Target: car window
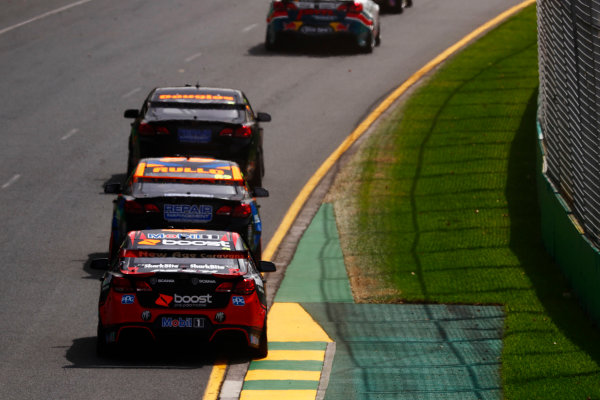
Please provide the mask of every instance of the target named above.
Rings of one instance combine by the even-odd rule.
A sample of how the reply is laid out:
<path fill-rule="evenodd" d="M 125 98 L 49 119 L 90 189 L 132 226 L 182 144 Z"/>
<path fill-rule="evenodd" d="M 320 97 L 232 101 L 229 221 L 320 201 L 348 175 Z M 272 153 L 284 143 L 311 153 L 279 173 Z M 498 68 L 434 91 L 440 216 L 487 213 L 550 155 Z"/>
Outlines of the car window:
<path fill-rule="evenodd" d="M 143 181 L 136 182 L 133 186 L 132 194 L 138 197 L 145 196 L 162 196 L 166 194 L 174 196 L 179 195 L 195 195 L 193 194 L 208 196 L 231 196 L 239 193 L 239 188 L 235 185 L 222 185 L 210 184 L 192 183 L 188 184 L 184 183 L 156 182 L 147 182 Z"/>

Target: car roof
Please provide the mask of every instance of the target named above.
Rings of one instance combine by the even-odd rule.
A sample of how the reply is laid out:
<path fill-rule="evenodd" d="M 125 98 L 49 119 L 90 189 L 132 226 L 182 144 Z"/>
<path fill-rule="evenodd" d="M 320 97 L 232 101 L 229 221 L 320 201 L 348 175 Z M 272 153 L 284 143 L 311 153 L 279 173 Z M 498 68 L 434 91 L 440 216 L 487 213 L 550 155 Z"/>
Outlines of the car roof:
<path fill-rule="evenodd" d="M 235 232 L 212 230 L 188 229 L 152 229 L 152 230 L 130 231 L 124 248 L 128 250 L 139 250 L 156 251 L 165 250 L 178 251 L 183 250 L 192 251 L 245 252 L 249 251 L 245 243 L 239 234 Z"/>
<path fill-rule="evenodd" d="M 211 104 L 245 104 L 243 93 L 239 90 L 224 88 L 213 88 L 198 86 L 185 86 L 181 87 L 166 87 L 156 88 L 148 98 L 153 104 L 157 105 L 161 103 L 174 103 Z"/>
<path fill-rule="evenodd" d="M 147 181 L 195 181 L 199 182 L 231 184 L 244 185 L 243 175 L 238 164 L 232 161 L 198 157 L 162 157 L 160 158 L 147 158 L 140 160 L 135 170 L 133 177 L 133 182 L 142 180 Z"/>

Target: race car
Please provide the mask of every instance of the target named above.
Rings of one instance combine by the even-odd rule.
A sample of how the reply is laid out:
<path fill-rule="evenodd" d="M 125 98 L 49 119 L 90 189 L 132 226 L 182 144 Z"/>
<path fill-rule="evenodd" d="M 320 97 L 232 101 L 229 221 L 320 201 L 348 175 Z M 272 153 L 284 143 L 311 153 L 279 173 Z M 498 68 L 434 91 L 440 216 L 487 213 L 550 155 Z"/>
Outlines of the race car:
<path fill-rule="evenodd" d="M 95 259 L 91 267 L 107 270 L 102 279 L 98 306 L 97 351 L 100 356 L 114 354 L 119 344 L 140 342 L 146 339 L 156 340 L 187 337 L 194 341 L 211 341 L 225 335 L 239 337 L 249 348 L 252 356 L 262 358 L 268 354 L 266 299 L 265 286 L 260 272 L 275 272 L 275 264 L 263 261 L 256 263 L 239 234 L 234 232 L 203 230 L 161 230 L 130 231 L 121 246 L 117 257 L 109 264 L 107 259 Z"/>
<path fill-rule="evenodd" d="M 381 6 L 382 11 L 394 13 L 402 13 L 404 8 L 412 7 L 412 0 L 373 0 Z"/>
<path fill-rule="evenodd" d="M 282 41 L 287 37 L 346 37 L 351 39 L 362 52 L 369 53 L 380 43 L 380 31 L 379 6 L 373 0 L 315 0 L 307 1 L 285 0 L 271 0 L 268 12 L 265 46 L 269 51 L 281 49 Z"/>
<path fill-rule="evenodd" d="M 261 259 L 262 248 L 261 244 L 262 224 L 255 197 L 267 197 L 269 192 L 262 188 L 249 189 L 238 165 L 233 161 L 204 158 L 164 157 L 142 159 L 123 187 L 120 183 L 110 183 L 104 186 L 105 193 L 118 194 L 114 202 L 109 249 L 109 259 L 115 258 L 116 251 L 128 232 L 133 230 L 167 228 L 191 228 L 224 230 L 238 232 L 246 242 L 257 260 Z"/>
<path fill-rule="evenodd" d="M 140 110 L 129 109 L 124 112 L 124 117 L 134 119 L 131 125 L 127 170 L 129 176 L 141 158 L 168 156 L 202 156 L 235 161 L 240 165 L 251 186 L 261 186 L 264 174 L 263 133 L 260 123 L 272 120 L 268 113 L 254 112 L 246 96 L 240 90 L 195 86 L 155 88 L 149 93 Z"/>

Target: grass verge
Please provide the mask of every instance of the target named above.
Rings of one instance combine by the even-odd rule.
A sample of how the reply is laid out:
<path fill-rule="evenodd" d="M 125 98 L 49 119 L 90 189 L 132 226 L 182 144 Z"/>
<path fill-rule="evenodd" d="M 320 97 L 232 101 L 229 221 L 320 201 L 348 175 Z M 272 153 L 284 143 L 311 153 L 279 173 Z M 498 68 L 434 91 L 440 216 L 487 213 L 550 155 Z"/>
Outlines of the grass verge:
<path fill-rule="evenodd" d="M 327 200 L 334 202 L 341 243 L 356 302 L 414 302 L 472 304 L 503 304 L 506 310 L 502 370 L 503 390 L 506 399 L 600 399 L 600 335 L 581 310 L 566 281 L 543 248 L 539 228 L 540 224 L 535 182 L 536 111 L 538 79 L 535 5 L 531 6 L 482 38 L 448 62 L 402 106 L 391 114 L 339 174 Z"/>

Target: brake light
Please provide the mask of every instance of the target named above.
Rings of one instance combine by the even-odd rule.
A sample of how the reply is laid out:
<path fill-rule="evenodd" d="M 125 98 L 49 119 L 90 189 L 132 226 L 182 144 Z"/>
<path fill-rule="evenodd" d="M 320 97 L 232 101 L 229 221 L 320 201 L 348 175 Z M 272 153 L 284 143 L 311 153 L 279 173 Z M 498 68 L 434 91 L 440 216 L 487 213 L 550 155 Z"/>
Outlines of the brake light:
<path fill-rule="evenodd" d="M 358 2 L 353 2 L 355 3 L 345 3 L 339 6 L 337 10 L 350 13 L 361 13 L 363 10 L 363 4 Z"/>
<path fill-rule="evenodd" d="M 170 134 L 169 130 L 165 127 L 156 127 L 151 125 L 147 123 L 141 123 L 138 127 L 138 132 L 141 136 L 162 135 L 166 135 Z"/>
<path fill-rule="evenodd" d="M 252 131 L 250 127 L 246 126 L 241 126 L 235 130 L 235 134 L 234 135 L 235 137 L 246 138 L 250 137 L 252 135 Z"/>
<path fill-rule="evenodd" d="M 253 279 L 249 279 L 247 278 L 237 283 L 234 290 L 234 293 L 238 294 L 247 295 L 253 293 L 255 289 L 255 283 Z"/>
<path fill-rule="evenodd" d="M 147 204 L 143 205 L 135 201 L 131 200 L 132 201 L 126 201 L 124 205 L 124 209 L 126 213 L 137 214 L 147 213 L 160 212 L 159 208 L 153 204 Z"/>
<path fill-rule="evenodd" d="M 143 281 L 135 281 L 135 285 L 136 289 L 138 292 L 145 291 L 152 291 L 152 288 L 147 282 Z"/>
<path fill-rule="evenodd" d="M 233 136 L 234 131 L 233 130 L 232 128 L 224 128 L 219 134 L 219 136 L 229 137 Z"/>
<path fill-rule="evenodd" d="M 230 293 L 233 289 L 233 283 L 231 282 L 222 282 L 215 290 L 216 292 L 223 293 Z"/>
<path fill-rule="evenodd" d="M 252 135 L 252 131 L 250 127 L 244 125 L 239 127 L 234 130 L 233 128 L 226 128 L 222 129 L 219 133 L 219 136 L 224 137 L 232 137 L 247 138 L 251 136 Z"/>
<path fill-rule="evenodd" d="M 241 218 L 244 217 L 248 217 L 251 213 L 251 206 L 248 204 L 241 204 L 237 206 L 233 209 L 232 215 L 233 217 L 237 217 Z"/>
<path fill-rule="evenodd" d="M 217 210 L 215 214 L 218 215 L 230 216 L 232 212 L 232 207 L 228 206 L 222 206 Z"/>
<path fill-rule="evenodd" d="M 134 292 L 134 289 L 129 280 L 129 279 L 122 277 L 113 276 L 112 281 L 112 287 L 114 291 L 122 293 L 129 292 Z"/>
<path fill-rule="evenodd" d="M 296 7 L 294 3 L 290 2 L 281 1 L 277 1 L 273 3 L 273 7 L 274 11 L 283 11 L 296 9 Z"/>

